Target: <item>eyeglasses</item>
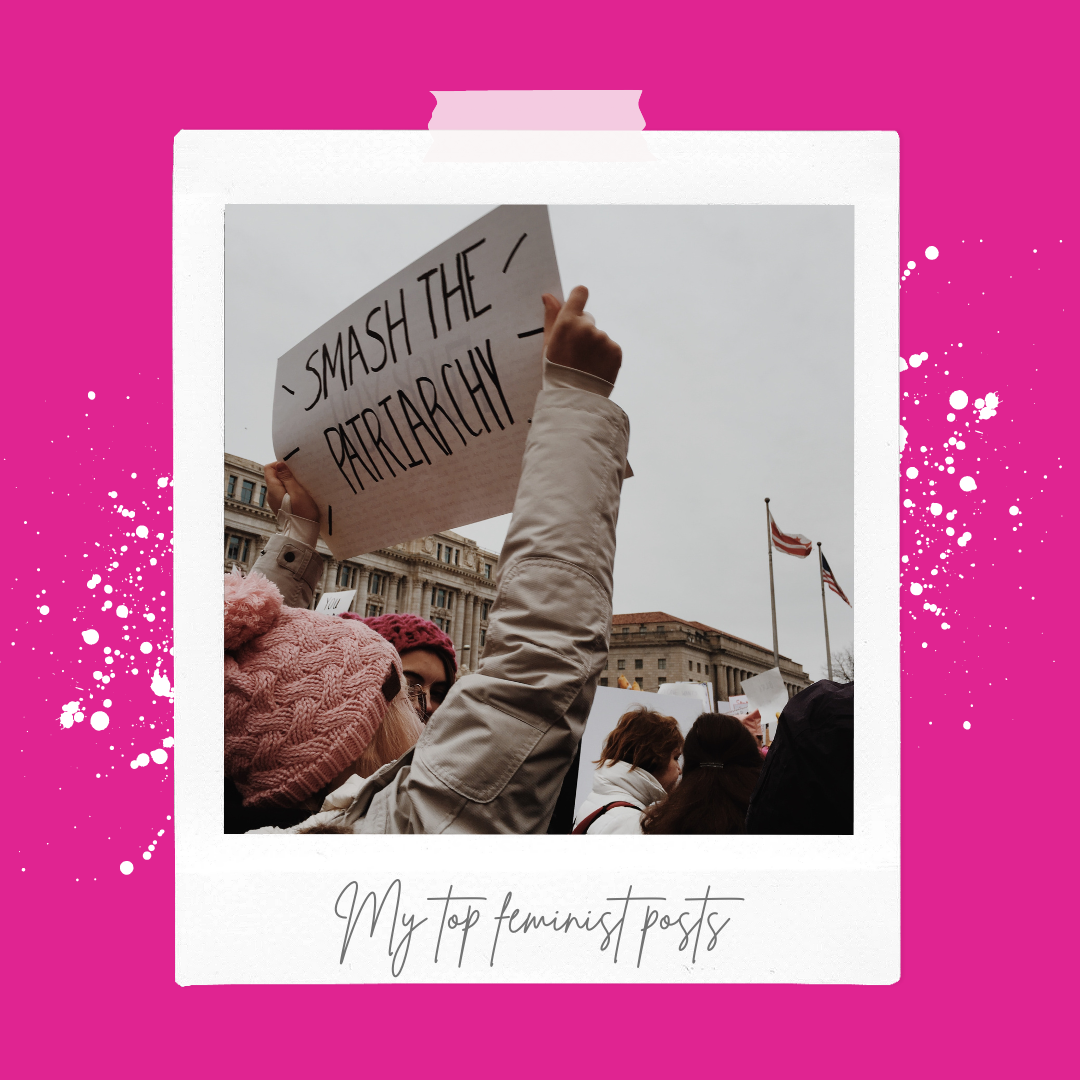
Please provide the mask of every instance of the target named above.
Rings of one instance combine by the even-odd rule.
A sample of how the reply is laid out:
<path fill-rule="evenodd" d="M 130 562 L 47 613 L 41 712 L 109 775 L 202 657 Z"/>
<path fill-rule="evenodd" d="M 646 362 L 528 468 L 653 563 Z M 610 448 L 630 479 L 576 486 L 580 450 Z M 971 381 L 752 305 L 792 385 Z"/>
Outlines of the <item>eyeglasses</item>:
<path fill-rule="evenodd" d="M 427 696 L 421 684 L 408 684 L 406 689 L 408 696 L 422 723 L 426 724 L 428 719 Z"/>

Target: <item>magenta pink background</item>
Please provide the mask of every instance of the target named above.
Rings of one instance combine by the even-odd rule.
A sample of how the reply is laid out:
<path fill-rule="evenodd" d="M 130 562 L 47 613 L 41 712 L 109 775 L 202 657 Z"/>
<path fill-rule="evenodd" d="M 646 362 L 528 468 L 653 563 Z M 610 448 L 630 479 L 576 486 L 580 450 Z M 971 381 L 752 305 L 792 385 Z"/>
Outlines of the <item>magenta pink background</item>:
<path fill-rule="evenodd" d="M 1067 78 L 1076 28 L 1065 4 L 745 5 L 564 6 L 320 4 L 58 5 L 9 8 L 0 67 L 5 107 L 4 425 L 6 593 L 2 650 L 7 807 L 7 1061 L 13 1075 L 320 1075 L 324 1069 L 546 1076 L 632 1066 L 639 1075 L 736 1068 L 768 1075 L 1056 1075 L 1070 1020 L 1075 798 L 1065 771 L 1078 749 L 1072 710 L 1034 709 L 1026 679 L 1066 692 L 1074 663 L 1075 410 L 1075 86 Z M 130 770 L 126 760 L 167 734 L 167 700 L 149 695 L 144 677 L 116 682 L 108 730 L 60 726 L 61 706 L 88 686 L 78 629 L 98 619 L 101 597 L 84 586 L 134 525 L 113 510 L 116 501 L 165 522 L 170 465 L 171 139 L 180 128 L 425 128 L 434 102 L 429 87 L 637 87 L 649 129 L 898 129 L 902 149 L 901 258 L 919 266 L 903 290 L 901 352 L 929 352 L 924 368 L 921 411 L 906 425 L 916 446 L 940 435 L 950 390 L 1000 394 L 999 415 L 983 424 L 985 443 L 969 576 L 951 583 L 947 632 L 903 591 L 903 976 L 895 987 L 403 988 L 176 987 L 173 980 L 170 764 Z M 911 553 L 923 511 L 904 520 L 903 551 Z M 169 590 L 168 559 L 140 584 Z M 155 645 L 167 645 L 167 613 L 153 628 Z M 165 828 L 151 861 L 138 855 Z M 932 243 L 943 253 L 932 265 L 921 254 Z"/>

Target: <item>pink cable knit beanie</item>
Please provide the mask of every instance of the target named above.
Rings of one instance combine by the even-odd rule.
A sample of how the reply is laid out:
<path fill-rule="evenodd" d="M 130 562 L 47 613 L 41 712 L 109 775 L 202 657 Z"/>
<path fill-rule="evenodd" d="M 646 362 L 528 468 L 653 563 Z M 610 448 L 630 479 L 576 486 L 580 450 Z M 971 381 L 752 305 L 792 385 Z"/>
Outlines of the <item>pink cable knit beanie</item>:
<path fill-rule="evenodd" d="M 443 662 L 448 682 L 453 684 L 457 671 L 456 654 L 452 640 L 434 623 L 417 615 L 405 613 L 392 613 L 371 617 L 363 617 L 355 613 L 342 613 L 342 617 L 360 621 L 376 631 L 390 642 L 400 654 L 412 649 L 422 648 L 431 650 L 438 655 Z"/>
<path fill-rule="evenodd" d="M 360 758 L 373 739 L 387 711 L 387 705 L 403 684 L 400 660 L 390 643 L 365 625 L 302 609 L 284 607 L 280 590 L 262 575 L 254 572 L 245 578 L 235 571 L 225 578 L 225 771 L 241 793 L 245 805 L 293 806 L 319 791 Z"/>

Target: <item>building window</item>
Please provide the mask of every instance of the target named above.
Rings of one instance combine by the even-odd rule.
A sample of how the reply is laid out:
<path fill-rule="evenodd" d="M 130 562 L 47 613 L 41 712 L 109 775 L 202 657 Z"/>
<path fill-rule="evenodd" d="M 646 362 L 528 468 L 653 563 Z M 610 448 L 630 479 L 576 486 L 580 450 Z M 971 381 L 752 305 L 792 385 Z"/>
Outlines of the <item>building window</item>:
<path fill-rule="evenodd" d="M 368 617 L 381 615 L 381 605 L 375 603 L 367 604 L 366 614 Z"/>
<path fill-rule="evenodd" d="M 644 625 L 640 625 L 639 628 L 639 634 L 643 634 L 647 632 L 647 627 Z"/>
<path fill-rule="evenodd" d="M 228 477 L 227 496 L 231 498 L 234 497 L 237 478 L 234 474 Z"/>
<path fill-rule="evenodd" d="M 441 561 L 442 557 L 443 545 L 438 543 L 437 548 L 437 561 Z"/>
<path fill-rule="evenodd" d="M 369 577 L 369 593 L 373 595 L 379 595 L 381 589 L 382 579 L 382 575 L 373 572 Z"/>
<path fill-rule="evenodd" d="M 250 550 L 250 538 L 244 538 L 243 551 L 241 562 L 247 563 Z"/>
<path fill-rule="evenodd" d="M 484 566 L 484 574 L 485 578 L 490 579 L 492 575 L 492 565 L 485 563 Z"/>
<path fill-rule="evenodd" d="M 455 553 L 454 558 L 455 565 L 460 565 L 460 549 L 455 549 Z"/>
<path fill-rule="evenodd" d="M 481 620 L 485 621 L 488 619 L 490 607 L 490 602 L 483 602 L 481 605 Z"/>
<path fill-rule="evenodd" d="M 659 670 L 666 670 L 666 658 L 661 658 L 657 660 L 657 666 Z"/>
<path fill-rule="evenodd" d="M 643 670 L 643 659 L 635 659 L 635 670 Z"/>
<path fill-rule="evenodd" d="M 480 636 L 479 643 L 482 648 L 485 645 L 486 641 L 486 628 L 481 628 L 480 632 Z"/>
<path fill-rule="evenodd" d="M 617 670 L 624 671 L 626 667 L 626 663 L 625 659 L 619 659 L 617 662 Z"/>
<path fill-rule="evenodd" d="M 698 663 L 697 668 L 697 669 L 700 674 L 701 670 L 701 665 L 702 664 Z"/>
<path fill-rule="evenodd" d="M 260 491 L 259 502 L 259 507 L 265 507 L 266 498 L 267 494 L 267 488 L 265 485 L 261 485 Z"/>
<path fill-rule="evenodd" d="M 629 627 L 627 626 L 623 626 L 622 629 L 622 633 L 625 634 L 629 633 Z"/>
<path fill-rule="evenodd" d="M 443 609 L 446 605 L 446 591 L 443 589 L 437 589 L 437 600 L 435 606 Z"/>
<path fill-rule="evenodd" d="M 231 560 L 236 560 L 239 558 L 240 546 L 240 537 L 233 535 L 227 536 L 227 557 Z"/>
<path fill-rule="evenodd" d="M 688 661 L 688 667 L 689 671 L 693 672 L 693 661 Z"/>
<path fill-rule="evenodd" d="M 662 684 L 666 683 L 666 677 L 659 677 L 658 680 L 658 684 Z"/>
<path fill-rule="evenodd" d="M 608 686 L 608 680 L 605 676 L 600 679 L 600 685 L 605 687 Z"/>
<path fill-rule="evenodd" d="M 244 480 L 242 483 L 242 489 L 240 499 L 241 503 L 246 504 L 251 504 L 254 492 L 254 482 L 249 480 Z"/>

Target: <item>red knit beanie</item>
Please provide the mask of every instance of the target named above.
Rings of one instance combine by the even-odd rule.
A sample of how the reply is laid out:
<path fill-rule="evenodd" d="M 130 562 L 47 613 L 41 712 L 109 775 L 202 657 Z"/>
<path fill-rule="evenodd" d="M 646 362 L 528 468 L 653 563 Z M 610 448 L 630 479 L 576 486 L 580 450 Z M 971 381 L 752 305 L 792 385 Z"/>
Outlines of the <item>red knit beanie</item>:
<path fill-rule="evenodd" d="M 245 579 L 237 571 L 225 578 L 225 774 L 236 784 L 246 806 L 294 806 L 326 787 L 338 775 L 358 761 L 375 736 L 389 708 L 383 691 L 396 693 L 404 681 L 400 661 L 391 644 L 370 628 L 304 609 L 284 607 L 280 590 L 261 574 L 251 573 Z"/>
<path fill-rule="evenodd" d="M 390 613 L 373 617 L 363 617 L 355 613 L 342 613 L 343 617 L 363 622 L 388 640 L 397 650 L 399 655 L 411 649 L 424 648 L 435 652 L 443 662 L 449 684 L 453 684 L 457 671 L 456 653 L 451 639 L 434 623 L 417 615 L 404 613 Z"/>

